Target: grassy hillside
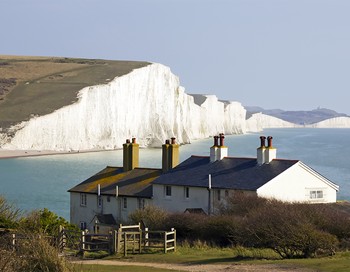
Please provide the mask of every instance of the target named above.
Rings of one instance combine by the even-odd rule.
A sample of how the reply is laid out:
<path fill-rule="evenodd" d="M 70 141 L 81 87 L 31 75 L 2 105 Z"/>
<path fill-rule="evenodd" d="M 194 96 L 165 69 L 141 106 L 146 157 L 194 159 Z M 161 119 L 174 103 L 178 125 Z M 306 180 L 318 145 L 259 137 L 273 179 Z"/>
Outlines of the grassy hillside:
<path fill-rule="evenodd" d="M 0 128 L 5 129 L 11 125 L 28 119 L 33 115 L 42 115 L 50 113 L 66 105 L 68 105 L 76 101 L 78 91 L 87 86 L 106 83 L 114 78 L 128 73 L 134 69 L 146 66 L 149 62 L 121 61 L 65 58 L 47 57 L 37 57 L 3 56 L 0 55 Z"/>

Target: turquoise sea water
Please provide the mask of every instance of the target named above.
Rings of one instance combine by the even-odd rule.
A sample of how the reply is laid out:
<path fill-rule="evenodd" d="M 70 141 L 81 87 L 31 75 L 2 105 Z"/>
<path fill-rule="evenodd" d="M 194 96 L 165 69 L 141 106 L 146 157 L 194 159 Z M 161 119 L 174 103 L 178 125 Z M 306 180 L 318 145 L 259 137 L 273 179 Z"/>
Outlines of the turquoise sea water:
<path fill-rule="evenodd" d="M 122 150 L 108 151 L 88 153 L 7 159 L 0 159 L 0 193 L 22 210 L 29 211 L 36 209 L 47 208 L 69 220 L 69 194 L 67 190 L 99 171 L 108 165 L 113 166 L 122 166 Z M 256 157 L 256 149 L 260 144 L 259 135 L 274 136 L 273 144 L 277 149 L 277 158 L 299 159 L 340 186 L 340 190 L 338 194 L 338 199 L 350 200 L 350 129 L 303 129 L 269 129 L 260 133 L 226 136 L 225 143 L 229 149 L 229 156 L 248 157 Z M 188 145 L 180 146 L 180 160 L 183 161 L 191 155 L 209 155 L 209 148 L 213 143 L 213 139 L 197 140 Z M 156 149 L 140 149 L 140 166 L 149 167 L 161 167 L 161 148 Z"/>

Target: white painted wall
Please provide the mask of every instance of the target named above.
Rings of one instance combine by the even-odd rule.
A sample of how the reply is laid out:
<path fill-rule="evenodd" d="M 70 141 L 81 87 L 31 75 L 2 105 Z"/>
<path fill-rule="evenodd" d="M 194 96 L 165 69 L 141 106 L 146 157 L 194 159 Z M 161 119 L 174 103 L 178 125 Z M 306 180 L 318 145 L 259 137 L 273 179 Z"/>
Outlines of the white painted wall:
<path fill-rule="evenodd" d="M 97 194 L 86 194 L 87 198 L 87 206 L 81 206 L 80 201 L 80 193 L 70 192 L 70 223 L 80 226 L 80 222 L 86 222 L 88 231 L 93 231 L 94 224 L 93 220 L 96 214 L 112 214 L 115 219 L 118 223 L 125 223 L 128 219 L 129 214 L 139 208 L 138 203 L 138 198 L 131 197 L 127 197 L 127 206 L 126 210 L 123 206 L 123 201 L 124 197 L 119 197 L 117 198 L 110 196 L 101 195 L 102 199 L 102 207 L 98 207 Z M 145 205 L 150 205 L 150 199 L 145 199 Z"/>
<path fill-rule="evenodd" d="M 259 197 L 273 198 L 284 201 L 295 202 L 304 202 L 325 203 L 336 202 L 336 191 L 335 187 L 331 186 L 326 179 L 312 170 L 302 163 L 300 162 L 294 165 L 281 174 L 276 177 L 266 184 L 258 189 L 257 193 Z M 310 200 L 310 190 L 323 190 L 323 199 L 318 199 Z"/>
<path fill-rule="evenodd" d="M 165 186 L 163 185 L 153 184 L 153 205 L 160 207 L 165 210 L 172 212 L 184 212 L 188 208 L 202 208 L 206 213 L 208 210 L 208 192 L 207 188 L 195 187 L 189 187 L 189 198 L 185 197 L 185 186 L 171 186 L 172 190 L 172 194 L 171 197 L 165 196 Z"/>

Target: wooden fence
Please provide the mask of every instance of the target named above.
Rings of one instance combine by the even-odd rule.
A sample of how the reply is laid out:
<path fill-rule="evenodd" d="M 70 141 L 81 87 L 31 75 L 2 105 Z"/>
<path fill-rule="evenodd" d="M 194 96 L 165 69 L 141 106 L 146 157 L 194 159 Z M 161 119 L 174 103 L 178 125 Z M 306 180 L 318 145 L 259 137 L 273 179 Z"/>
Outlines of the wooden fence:
<path fill-rule="evenodd" d="M 148 250 L 160 250 L 166 253 L 171 250 L 176 251 L 176 230 L 172 228 L 170 232 L 164 231 L 149 231 L 148 229 L 142 230 L 140 224 L 137 225 L 127 226 L 120 225 L 118 230 L 115 230 L 108 234 L 100 234 L 90 233 L 87 231 L 78 231 L 61 228 L 57 237 L 53 237 L 39 236 L 39 238 L 49 239 L 50 243 L 58 248 L 62 252 L 75 254 L 79 252 L 83 254 L 86 252 L 101 251 L 106 251 L 110 254 L 114 254 L 118 253 L 126 256 L 131 253 L 133 254 L 145 252 Z M 14 233 L 6 233 L 2 239 L 2 243 L 6 242 L 11 249 L 16 250 L 19 242 L 24 239 L 26 240 L 34 238 L 27 237 Z"/>
<path fill-rule="evenodd" d="M 135 229 L 135 226 L 124 227 L 121 225 L 118 231 L 115 231 L 114 237 L 118 237 L 117 238 L 114 243 L 115 245 L 115 253 L 123 253 L 125 257 L 130 251 L 134 254 L 135 252 L 140 253 L 143 251 L 150 249 L 159 249 L 166 253 L 171 250 L 176 251 L 176 230 L 172 228 L 170 232 L 164 231 L 150 231 L 146 228 L 145 230 L 140 230 L 128 231 L 128 229 Z"/>

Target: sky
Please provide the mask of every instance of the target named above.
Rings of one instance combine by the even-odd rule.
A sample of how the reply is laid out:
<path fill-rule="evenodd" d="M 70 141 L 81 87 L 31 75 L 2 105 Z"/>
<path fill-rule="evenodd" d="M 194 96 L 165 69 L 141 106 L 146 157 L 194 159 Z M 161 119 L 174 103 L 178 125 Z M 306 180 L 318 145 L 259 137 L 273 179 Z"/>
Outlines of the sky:
<path fill-rule="evenodd" d="M 112 0 L 0 0 L 0 55 L 23 55 L 91 58 L 119 60 L 136 60 L 160 63 L 169 67 L 173 73 L 179 77 L 181 86 L 185 87 L 187 93 L 214 94 L 220 99 L 240 102 L 246 106 L 259 106 L 267 109 L 300 110 L 311 110 L 319 107 L 332 109 L 342 113 L 350 114 L 350 0 L 167 0 L 130 0 L 126 1 Z"/>

